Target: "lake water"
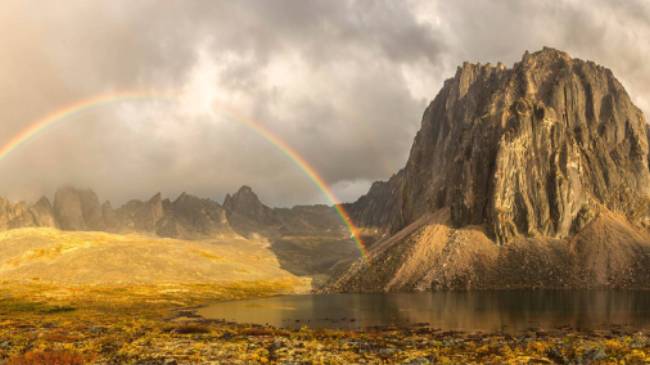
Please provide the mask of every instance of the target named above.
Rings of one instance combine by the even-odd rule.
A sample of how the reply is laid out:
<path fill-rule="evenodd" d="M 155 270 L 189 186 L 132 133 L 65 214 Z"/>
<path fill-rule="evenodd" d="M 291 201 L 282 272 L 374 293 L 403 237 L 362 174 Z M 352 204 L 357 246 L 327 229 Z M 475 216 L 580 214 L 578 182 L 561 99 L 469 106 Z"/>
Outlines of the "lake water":
<path fill-rule="evenodd" d="M 206 318 L 219 319 L 242 323 L 269 324 L 273 326 L 295 328 L 305 325 L 315 328 L 360 328 L 378 326 L 402 326 L 426 323 L 431 326 L 445 330 L 518 332 L 531 328 L 550 329 L 568 327 L 580 330 L 611 328 L 613 324 L 639 329 L 650 329 L 650 291 L 532 291 L 489 291 L 373 294 L 335 294 L 282 296 L 260 299 L 216 303 L 199 309 L 198 314 Z"/>

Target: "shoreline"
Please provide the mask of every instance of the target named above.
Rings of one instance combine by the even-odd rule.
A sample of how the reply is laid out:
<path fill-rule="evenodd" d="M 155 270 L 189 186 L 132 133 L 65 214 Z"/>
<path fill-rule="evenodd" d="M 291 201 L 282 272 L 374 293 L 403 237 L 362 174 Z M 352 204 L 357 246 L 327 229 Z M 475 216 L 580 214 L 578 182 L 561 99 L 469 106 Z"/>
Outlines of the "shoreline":
<path fill-rule="evenodd" d="M 546 364 L 561 363 L 620 364 L 622 360 L 627 364 L 644 364 L 650 361 L 650 330 L 636 331 L 617 329 L 586 333 L 563 328 L 552 331 L 532 331 L 519 335 L 503 333 L 470 333 L 458 331 L 444 331 L 424 326 L 412 326 L 408 328 L 376 328 L 360 330 L 286 329 L 260 325 L 242 325 L 217 320 L 165 318 L 151 320 L 127 316 L 107 317 L 90 320 L 78 318 L 73 321 L 64 314 L 45 321 L 41 318 L 2 319 L 0 330 L 0 361 L 7 360 L 6 364 L 21 364 L 20 360 L 43 356 L 75 358 L 79 361 L 70 363 L 109 364 L 115 363 L 160 365 L 207 363 L 248 364 L 291 364 L 295 363 L 362 364 L 396 363 L 405 364 Z"/>
<path fill-rule="evenodd" d="M 195 311 L 206 303 L 237 298 L 266 297 L 282 293 L 267 286 L 262 292 L 256 287 L 235 286 L 229 291 L 222 291 L 220 296 L 204 296 L 207 291 L 190 296 L 167 296 L 162 300 L 146 300 L 141 296 L 131 296 L 128 291 L 112 291 L 92 300 L 90 295 L 87 301 L 63 299 L 48 301 L 42 296 L 31 296 L 35 292 L 25 292 L 23 297 L 0 297 L 0 364 L 7 365 L 50 363 L 64 359 L 63 364 L 139 364 L 154 365 L 209 364 L 370 364 L 392 363 L 416 365 L 433 364 L 551 364 L 555 363 L 626 364 L 650 364 L 650 329 L 642 330 L 614 326 L 602 331 L 579 331 L 569 328 L 547 330 L 533 329 L 521 334 L 451 331 L 445 331 L 420 324 L 402 327 L 386 326 L 353 330 L 343 329 L 288 329 L 270 326 L 241 324 L 198 317 Z"/>

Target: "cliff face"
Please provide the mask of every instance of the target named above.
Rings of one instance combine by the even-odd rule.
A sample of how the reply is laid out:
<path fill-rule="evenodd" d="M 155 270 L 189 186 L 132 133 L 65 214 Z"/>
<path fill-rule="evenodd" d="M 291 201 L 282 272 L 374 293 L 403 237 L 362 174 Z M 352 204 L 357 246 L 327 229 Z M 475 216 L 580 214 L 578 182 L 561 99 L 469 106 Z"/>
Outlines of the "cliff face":
<path fill-rule="evenodd" d="M 613 235 L 598 248 L 600 264 L 624 269 L 605 258 L 609 251 L 623 250 L 628 263 L 646 262 L 650 206 L 650 175 L 648 167 L 648 130 L 643 116 L 611 71 L 594 63 L 572 58 L 564 52 L 547 48 L 532 54 L 527 53 L 512 67 L 464 63 L 444 86 L 425 111 L 420 131 L 416 135 L 407 164 L 389 193 L 377 193 L 376 186 L 349 209 L 359 225 L 378 225 L 395 236 L 382 241 L 373 253 L 376 261 L 387 260 L 393 263 L 349 274 L 337 287 L 368 290 L 438 286 L 501 286 L 496 281 L 488 285 L 492 265 L 510 266 L 515 257 L 505 254 L 513 247 L 520 247 L 520 253 L 541 266 L 549 265 L 560 270 L 568 269 L 566 259 L 574 266 L 587 265 L 577 256 L 577 251 L 595 255 L 595 243 L 576 240 L 594 221 L 605 227 L 614 223 L 628 227 L 620 236 Z M 466 273 L 452 279 L 430 262 L 443 259 L 448 274 L 457 269 Z M 555 246 L 552 242 L 565 242 L 557 247 L 564 253 L 552 259 L 545 250 Z M 372 207 L 394 206 L 379 219 L 373 217 Z M 386 277 L 371 284 L 358 281 L 357 275 Z M 539 272 L 540 286 L 557 286 Z M 567 273 L 567 285 L 576 286 L 581 281 Z M 399 270 L 409 280 L 393 281 Z M 436 241 L 441 250 L 435 254 L 428 251 Z M 621 244 L 631 244 L 636 254 L 621 248 Z M 601 279 L 597 285 L 613 285 L 611 279 Z M 645 274 L 630 269 L 629 279 Z M 405 269 L 419 261 L 419 268 Z M 422 263 L 422 255 L 434 255 Z M 431 231 L 431 225 L 438 227 L 437 233 Z M 626 276 L 617 272 L 614 277 Z"/>
<path fill-rule="evenodd" d="M 404 174 L 405 170 L 401 170 L 386 181 L 378 181 L 373 183 L 367 194 L 361 197 L 353 203 L 344 204 L 344 207 L 359 228 L 367 244 L 387 235 L 393 230 L 397 229 L 403 225 L 404 221 L 401 210 L 402 197 L 401 193 L 404 185 Z"/>
<path fill-rule="evenodd" d="M 242 186 L 235 194 L 231 195 L 229 194 L 225 197 L 223 205 L 226 210 L 263 225 L 274 225 L 278 224 L 278 220 L 274 217 L 272 209 L 262 203 L 258 197 L 249 186 Z"/>
<path fill-rule="evenodd" d="M 39 226 L 54 227 L 56 224 L 53 217 L 52 208 L 49 201 L 45 197 L 38 201 L 35 205 L 31 206 L 23 202 L 13 204 L 4 198 L 0 198 L 0 229 L 4 230 L 21 227 L 35 227 Z"/>
<path fill-rule="evenodd" d="M 61 228 L 65 230 L 95 230 L 97 231 L 107 229 L 103 217 L 103 213 L 97 196 L 92 190 L 80 190 L 69 187 L 59 189 L 55 194 L 54 205 L 53 209 L 56 220 Z"/>
<path fill-rule="evenodd" d="M 499 243 L 505 243 L 517 236 L 567 237 L 579 231 L 601 207 L 621 212 L 636 222 L 648 213 L 647 199 L 650 192 L 650 176 L 648 172 L 648 141 L 644 118 L 610 70 L 593 63 L 571 58 L 565 53 L 548 48 L 533 54 L 526 54 L 511 70 L 502 66 L 463 64 L 452 79 L 446 81 L 442 89 L 426 110 L 407 163 L 395 192 L 375 197 L 375 187 L 349 209 L 356 213 L 359 206 L 397 206 L 381 223 L 393 233 L 429 213 L 448 206 L 452 225 L 457 227 L 485 224 L 490 235 Z M 366 214 L 354 214 L 361 225 L 378 221 Z"/>
<path fill-rule="evenodd" d="M 221 205 L 216 202 L 209 199 L 203 199 L 184 193 L 172 202 L 167 202 L 163 206 L 164 214 L 157 224 L 156 233 L 161 236 L 170 237 L 181 237 L 192 239 L 205 237 L 224 236 L 235 234 L 226 217 L 226 212 Z"/>

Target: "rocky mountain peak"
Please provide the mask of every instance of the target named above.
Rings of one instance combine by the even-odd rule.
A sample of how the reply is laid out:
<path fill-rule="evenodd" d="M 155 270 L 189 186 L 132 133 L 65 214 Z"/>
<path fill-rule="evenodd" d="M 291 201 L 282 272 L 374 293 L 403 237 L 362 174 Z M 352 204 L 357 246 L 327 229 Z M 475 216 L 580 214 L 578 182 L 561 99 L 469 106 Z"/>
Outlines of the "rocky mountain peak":
<path fill-rule="evenodd" d="M 268 225 L 277 223 L 271 208 L 262 203 L 251 187 L 244 185 L 239 188 L 237 192 L 232 195 L 228 194 L 224 200 L 223 207 L 231 214 L 236 214 L 254 221 L 261 224 Z"/>
<path fill-rule="evenodd" d="M 348 210 L 358 225 L 388 232 L 387 237 L 372 247 L 370 265 L 357 265 L 334 286 L 348 290 L 381 290 L 440 287 L 571 286 L 620 286 L 639 285 L 650 276 L 650 172 L 648 166 L 648 128 L 642 113 L 610 70 L 589 61 L 573 58 L 568 53 L 545 47 L 539 52 L 527 53 L 511 67 L 464 63 L 426 108 L 405 168 L 387 182 L 373 185 L 368 194 L 351 205 Z M 377 216 L 375 208 L 395 207 Z"/>
<path fill-rule="evenodd" d="M 262 205 L 262 204 L 258 197 L 251 187 L 244 185 L 239 188 L 237 192 L 231 195 L 229 194 L 226 195 L 223 205 L 227 208 L 233 210 L 237 210 L 238 206 L 242 205 L 243 206 L 254 206 L 256 207 Z"/>
<path fill-rule="evenodd" d="M 505 243 L 517 236 L 537 236 L 566 237 L 576 232 L 593 218 L 601 207 L 620 212 L 634 220 L 647 214 L 647 202 L 650 191 L 650 176 L 648 172 L 648 141 L 644 117 L 611 71 L 594 63 L 572 58 L 566 53 L 549 47 L 537 52 L 524 54 L 523 58 L 511 68 L 465 63 L 452 79 L 447 80 L 442 89 L 426 110 L 404 171 L 404 180 L 400 191 L 390 196 L 398 206 L 389 220 L 393 233 L 425 214 L 448 206 L 454 226 L 485 225 L 496 242 Z"/>
<path fill-rule="evenodd" d="M 56 220 L 62 229 L 71 230 L 101 230 L 105 229 L 101 207 L 97 195 L 91 189 L 79 189 L 69 186 L 58 189 L 55 194 L 53 210 Z"/>

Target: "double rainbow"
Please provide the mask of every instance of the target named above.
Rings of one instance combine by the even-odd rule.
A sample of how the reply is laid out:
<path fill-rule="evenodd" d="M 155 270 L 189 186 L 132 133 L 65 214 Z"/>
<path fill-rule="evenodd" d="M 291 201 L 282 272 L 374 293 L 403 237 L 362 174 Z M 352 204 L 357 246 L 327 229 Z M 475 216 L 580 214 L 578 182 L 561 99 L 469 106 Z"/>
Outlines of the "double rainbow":
<path fill-rule="evenodd" d="M 69 119 L 73 116 L 93 108 L 117 102 L 146 100 L 161 100 L 172 101 L 176 99 L 176 94 L 155 93 L 136 91 L 127 91 L 103 94 L 80 100 L 56 110 L 32 122 L 0 147 L 0 161 L 29 141 L 46 131 L 49 127 Z M 317 172 L 313 166 L 300 155 L 297 151 L 278 136 L 258 122 L 231 109 L 220 105 L 215 105 L 215 112 L 224 114 L 230 120 L 240 123 L 256 133 L 274 146 L 299 168 L 311 180 L 334 207 L 339 217 L 349 232 L 363 258 L 367 258 L 367 251 L 360 237 L 358 230 L 352 222 L 349 216 L 326 182 Z"/>

